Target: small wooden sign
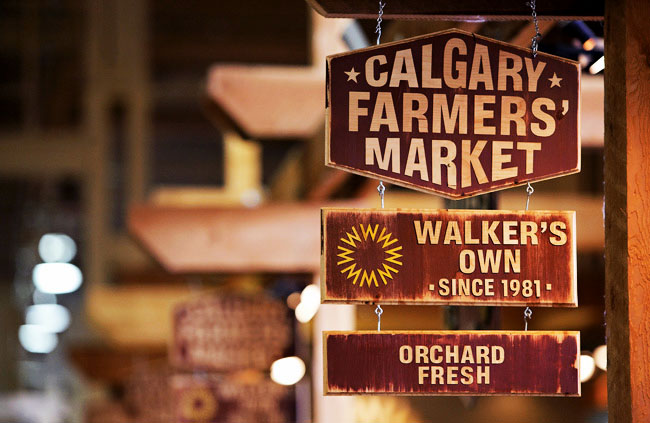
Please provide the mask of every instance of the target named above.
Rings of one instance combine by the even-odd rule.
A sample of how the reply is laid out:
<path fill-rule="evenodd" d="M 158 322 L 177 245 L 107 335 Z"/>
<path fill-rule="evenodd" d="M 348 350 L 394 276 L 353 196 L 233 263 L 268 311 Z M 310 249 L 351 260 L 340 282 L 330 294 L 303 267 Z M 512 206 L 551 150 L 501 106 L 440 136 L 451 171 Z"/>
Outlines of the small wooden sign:
<path fill-rule="evenodd" d="M 292 408 L 293 404 L 290 395 L 290 391 L 287 387 L 275 383 L 261 374 L 252 373 L 236 374 L 175 374 L 169 380 L 170 395 L 165 400 L 172 405 L 174 416 L 173 420 L 168 420 L 178 423 L 234 423 L 259 421 L 260 416 L 264 416 L 264 421 L 270 423 L 284 423 L 292 420 Z"/>
<path fill-rule="evenodd" d="M 577 62 L 542 53 L 533 58 L 530 50 L 507 44 L 456 29 L 331 56 L 327 60 L 327 100 L 326 165 L 389 181 L 396 184 L 456 199 L 578 172 L 580 168 L 580 68 Z"/>
<path fill-rule="evenodd" d="M 175 308 L 173 316 L 173 337 L 169 352 L 169 360 L 174 367 L 187 370 L 230 371 L 248 369 L 268 370 L 274 361 L 284 356 L 285 350 L 290 347 L 292 333 L 286 307 L 282 301 L 256 297 L 242 297 L 234 295 L 209 295 L 179 305 Z"/>
<path fill-rule="evenodd" d="M 580 396 L 579 364 L 580 348 L 579 332 L 547 331 L 362 331 L 358 332 L 324 332 L 324 390 L 327 395 L 376 394 L 431 395 L 473 395 Z"/>
<path fill-rule="evenodd" d="M 577 306 L 577 293 L 575 231 L 575 212 L 569 211 L 413 210 L 385 209 L 335 209 L 323 208 L 321 212 L 322 247 L 321 252 L 321 293 L 323 303 L 347 303 L 492 305 Z"/>

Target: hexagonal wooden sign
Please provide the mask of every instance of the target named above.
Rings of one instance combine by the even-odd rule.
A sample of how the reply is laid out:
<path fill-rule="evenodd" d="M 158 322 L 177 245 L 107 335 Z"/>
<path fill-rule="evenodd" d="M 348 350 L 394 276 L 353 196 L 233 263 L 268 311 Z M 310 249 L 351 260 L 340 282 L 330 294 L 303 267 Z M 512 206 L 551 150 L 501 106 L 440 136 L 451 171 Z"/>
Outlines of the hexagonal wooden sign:
<path fill-rule="evenodd" d="M 511 45 L 459 30 L 454 29 L 332 56 L 327 58 L 327 120 L 326 165 L 453 199 L 458 199 L 578 172 L 580 168 L 580 68 L 577 62 L 541 53 L 534 58 L 530 50 Z"/>

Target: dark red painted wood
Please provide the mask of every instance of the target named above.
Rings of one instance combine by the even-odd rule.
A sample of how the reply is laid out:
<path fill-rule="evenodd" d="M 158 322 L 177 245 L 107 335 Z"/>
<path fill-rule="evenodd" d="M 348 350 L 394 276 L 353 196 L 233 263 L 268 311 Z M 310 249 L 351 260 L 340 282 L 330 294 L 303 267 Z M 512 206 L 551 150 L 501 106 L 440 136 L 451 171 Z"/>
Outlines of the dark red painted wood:
<path fill-rule="evenodd" d="M 529 91 L 529 79 L 524 59 L 532 57 L 530 50 L 459 30 L 454 29 L 423 36 L 331 56 L 327 63 L 327 110 L 326 165 L 423 191 L 436 193 L 449 198 L 461 198 L 578 172 L 580 168 L 580 69 L 577 62 L 541 53 L 531 61 L 535 67 L 542 62 L 546 64 L 539 77 L 535 91 Z M 448 134 L 443 121 L 440 132 L 432 132 L 433 120 L 441 120 L 432 113 L 433 94 L 445 94 L 450 108 L 455 95 L 467 95 L 467 134 L 461 133 L 458 121 L 454 130 Z M 432 168 L 444 166 L 440 163 L 432 163 L 432 140 L 450 140 L 456 145 L 456 157 L 453 162 L 456 168 L 457 186 L 449 186 L 445 167 L 439 184 L 432 181 Z M 398 172 L 380 168 L 375 160 L 373 164 L 366 164 L 366 141 L 367 137 L 376 137 L 383 152 L 388 138 L 399 138 L 400 168 Z M 470 140 L 472 149 L 480 139 L 487 141 L 479 159 L 488 181 L 481 183 L 473 173 L 469 187 L 460 185 L 462 140 Z M 525 121 L 527 129 L 525 135 L 516 135 L 515 125 L 510 123 L 510 135 L 500 132 L 503 96 L 523 97 L 526 107 Z M 406 131 L 403 124 L 403 98 L 406 93 L 420 93 L 429 100 L 425 116 L 428 121 L 427 129 L 421 132 L 416 119 L 412 119 L 412 130 Z M 478 83 L 476 89 L 469 89 L 468 81 L 476 48 L 480 45 L 487 46 L 492 77 L 493 89 L 486 89 L 486 84 Z M 532 112 L 533 101 L 541 96 L 554 102 L 555 111 L 543 110 L 555 119 L 556 129 L 550 137 L 538 136 L 532 133 L 529 124 L 536 123 L 545 126 Z M 389 93 L 393 100 L 398 130 L 390 132 L 388 125 L 380 125 L 377 131 L 370 128 L 378 93 Z M 506 78 L 506 90 L 498 90 L 498 76 L 501 51 L 521 58 L 522 90 L 513 90 L 513 78 Z M 411 86 L 403 79 L 395 86 L 389 87 L 396 54 L 399 50 L 409 50 L 414 66 L 418 87 Z M 512 156 L 504 162 L 503 167 L 518 166 L 517 175 L 497 180 L 492 173 L 493 145 L 495 141 L 513 142 L 514 149 L 503 152 Z M 485 125 L 496 126 L 496 135 L 484 135 L 475 130 L 474 104 L 477 96 L 495 96 L 495 104 L 488 104 L 485 109 L 493 112 L 493 117 L 485 118 Z M 426 160 L 428 171 L 427 180 L 423 180 L 419 171 L 409 175 L 405 171 L 413 138 L 422 138 L 424 142 L 424 153 L 420 160 Z M 431 77 L 442 79 L 441 88 L 423 88 L 422 46 L 432 44 Z M 448 88 L 443 77 L 443 66 L 451 66 L 453 76 L 457 74 L 457 61 L 465 62 L 467 76 L 465 88 Z M 359 116 L 357 131 L 350 126 L 350 92 L 368 93 L 369 100 L 359 100 L 359 106 L 367 109 L 367 116 Z M 384 55 L 385 63 L 375 60 L 372 69 L 375 79 L 379 79 L 381 73 L 387 73 L 388 82 L 379 87 L 370 85 L 366 73 L 368 58 Z M 525 172 L 526 151 L 516 148 L 523 142 L 539 142 L 542 150 L 534 152 L 533 173 Z M 466 55 L 461 55 L 457 49 L 451 56 L 453 60 L 446 64 L 443 58 L 446 44 L 451 39 L 460 39 L 466 47 Z M 397 72 L 407 72 L 406 66 L 398 61 Z M 556 86 L 550 79 L 555 76 L 562 79 Z M 360 74 L 353 79 L 350 70 Z M 513 67 L 509 58 L 505 67 Z M 564 114 L 563 105 L 568 105 L 568 111 Z"/>
<path fill-rule="evenodd" d="M 553 396 L 580 396 L 579 365 L 580 345 L 579 332 L 543 331 L 389 331 L 376 332 L 365 331 L 361 332 L 324 332 L 325 380 L 325 394 L 392 394 L 415 395 L 520 395 Z M 461 361 L 463 348 L 468 345 L 475 352 L 477 347 L 502 348 L 503 353 L 489 354 L 490 359 L 497 361 L 486 364 L 484 360 L 478 364 L 478 355 L 474 354 L 472 363 L 462 363 L 446 362 L 445 348 L 458 346 Z M 411 362 L 403 363 L 400 357 L 400 349 L 403 345 L 415 350 L 416 346 L 441 346 L 443 353 L 434 352 L 433 360 L 443 359 L 441 364 L 424 363 L 422 357 L 417 364 L 414 350 Z M 427 375 L 438 374 L 432 368 L 442 367 L 444 383 L 438 379 L 425 376 L 420 384 L 418 368 L 423 367 Z M 466 373 L 474 375 L 471 383 L 463 384 L 461 379 L 470 382 L 468 377 L 460 377 L 464 366 Z M 489 382 L 484 378 L 478 383 L 479 366 L 482 373 L 489 372 Z M 449 375 L 457 374 L 451 378 L 456 384 L 447 383 Z M 408 358 L 408 353 L 404 352 L 403 358 Z"/>
<path fill-rule="evenodd" d="M 323 302 L 400 304 L 413 303 L 475 305 L 496 305 L 577 306 L 575 227 L 575 212 L 566 211 L 415 210 L 339 209 L 324 208 L 321 213 L 322 237 L 322 266 L 321 285 Z M 478 278 L 475 295 L 442 295 L 440 282 L 443 278 L 450 281 L 448 294 L 452 294 L 451 285 L 452 279 L 470 279 L 470 285 Z M 415 222 L 419 222 L 422 229 L 428 220 L 434 228 L 440 221 L 440 234 L 437 244 L 429 243 L 429 236 L 424 244 L 419 245 Z M 485 258 L 488 254 L 501 255 L 500 267 L 482 274 L 480 267 L 480 256 Z M 525 237 L 527 245 L 520 245 L 522 221 L 536 226 L 537 245 L 531 245 L 531 238 Z M 469 250 L 475 259 L 475 270 L 467 274 L 460 270 L 460 258 L 462 250 Z M 557 238 L 550 229 L 552 222 L 559 222 L 565 226 L 566 243 L 554 246 L 550 241 Z M 457 222 L 462 243 L 443 243 L 450 222 Z M 511 266 L 509 274 L 503 263 L 506 254 L 516 254 L 517 249 L 520 255 L 520 273 L 515 273 Z M 504 245 L 504 222 L 513 222 L 517 235 L 508 238 L 519 240 L 516 245 Z M 488 236 L 486 244 L 482 244 L 482 223 L 497 225 L 494 234 L 498 243 Z M 467 245 L 465 222 L 470 222 L 472 239 L 479 240 L 478 244 Z M 485 288 L 492 278 L 493 295 L 486 295 Z M 522 290 L 525 279 L 532 290 Z M 390 237 L 380 241 L 382 231 Z M 519 285 L 518 294 L 513 297 L 515 285 Z M 391 274 L 382 279 L 380 271 Z M 369 228 L 375 230 L 374 240 L 371 232 L 366 232 Z M 505 296 L 503 279 L 508 290 Z M 369 282 L 371 272 L 375 279 Z"/>

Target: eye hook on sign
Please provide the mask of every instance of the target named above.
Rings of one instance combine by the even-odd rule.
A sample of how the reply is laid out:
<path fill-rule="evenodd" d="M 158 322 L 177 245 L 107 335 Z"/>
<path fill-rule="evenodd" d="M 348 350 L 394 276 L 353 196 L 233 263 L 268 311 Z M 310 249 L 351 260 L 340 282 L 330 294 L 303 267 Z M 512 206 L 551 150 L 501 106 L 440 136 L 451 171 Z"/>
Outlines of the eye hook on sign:
<path fill-rule="evenodd" d="M 524 311 L 524 317 L 525 327 L 525 331 L 529 330 L 528 329 L 528 321 L 532 319 L 532 309 L 529 309 L 531 308 L 527 306 Z"/>
<path fill-rule="evenodd" d="M 530 198 L 534 192 L 534 189 L 530 183 L 527 183 L 526 191 L 527 195 L 525 209 L 527 212 L 529 209 Z"/>
<path fill-rule="evenodd" d="M 375 310 L 375 314 L 377 315 L 378 321 L 377 327 L 377 331 L 380 331 L 381 329 L 381 315 L 383 314 L 383 310 L 381 306 L 378 303 L 377 306 Z"/>

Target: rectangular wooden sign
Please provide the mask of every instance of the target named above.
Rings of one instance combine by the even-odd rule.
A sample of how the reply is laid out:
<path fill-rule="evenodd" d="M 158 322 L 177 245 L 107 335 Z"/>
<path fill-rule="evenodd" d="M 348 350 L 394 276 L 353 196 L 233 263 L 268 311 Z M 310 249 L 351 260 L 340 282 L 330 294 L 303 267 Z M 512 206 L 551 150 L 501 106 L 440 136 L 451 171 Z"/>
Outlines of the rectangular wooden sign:
<path fill-rule="evenodd" d="M 580 348 L 579 332 L 547 331 L 361 331 L 357 332 L 324 332 L 324 391 L 326 395 L 377 394 L 418 395 L 473 395 L 580 396 L 579 364 Z"/>
<path fill-rule="evenodd" d="M 577 62 L 542 53 L 533 58 L 530 50 L 455 29 L 327 57 L 327 98 L 326 165 L 451 198 L 461 198 L 578 172 L 580 168 L 580 67 Z"/>
<path fill-rule="evenodd" d="M 415 210 L 385 209 L 337 209 L 323 208 L 321 212 L 321 293 L 323 303 L 345 303 L 494 305 L 577 306 L 576 250 L 575 241 L 575 212 L 569 211 Z"/>
<path fill-rule="evenodd" d="M 267 370 L 275 360 L 282 358 L 292 342 L 292 333 L 286 305 L 277 299 L 239 296 L 230 294 L 217 294 L 202 296 L 177 305 L 173 312 L 172 340 L 169 350 L 169 361 L 174 367 L 185 370 L 222 371 L 248 370 L 253 369 Z"/>
<path fill-rule="evenodd" d="M 262 421 L 266 423 L 284 423 L 295 420 L 293 411 L 295 407 L 290 388 L 278 384 L 262 374 L 250 371 L 246 373 L 213 373 L 175 374 L 169 378 L 169 392 L 163 399 L 173 410 L 173 418 L 164 421 L 171 423 L 236 423 Z"/>

